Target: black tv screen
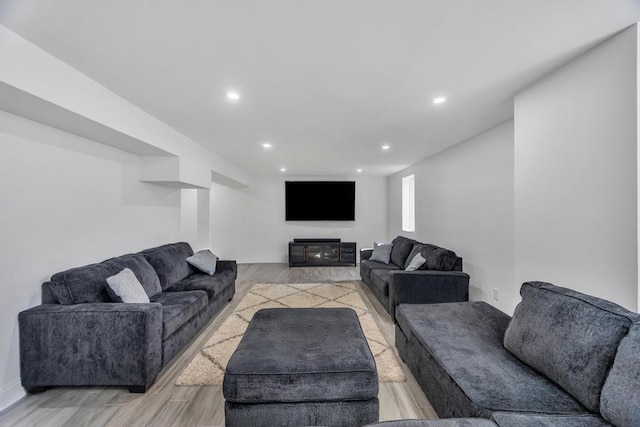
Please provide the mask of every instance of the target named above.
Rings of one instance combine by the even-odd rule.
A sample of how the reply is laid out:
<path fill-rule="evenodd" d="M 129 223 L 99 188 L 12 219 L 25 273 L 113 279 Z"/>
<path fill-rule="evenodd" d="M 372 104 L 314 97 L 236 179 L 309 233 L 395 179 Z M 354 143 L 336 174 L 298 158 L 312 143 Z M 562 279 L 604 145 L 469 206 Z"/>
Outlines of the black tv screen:
<path fill-rule="evenodd" d="M 285 181 L 286 221 L 355 221 L 355 182 L 351 181 Z"/>

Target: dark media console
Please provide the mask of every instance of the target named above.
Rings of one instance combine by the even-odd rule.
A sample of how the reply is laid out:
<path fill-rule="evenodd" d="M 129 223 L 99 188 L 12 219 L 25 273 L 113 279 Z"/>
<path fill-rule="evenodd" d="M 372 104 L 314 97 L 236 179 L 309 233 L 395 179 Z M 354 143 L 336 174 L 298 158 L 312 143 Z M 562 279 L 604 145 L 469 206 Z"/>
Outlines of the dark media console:
<path fill-rule="evenodd" d="M 289 267 L 316 266 L 356 266 L 356 242 L 341 242 L 341 239 L 335 238 L 322 238 L 320 239 L 295 239 L 289 243 Z"/>

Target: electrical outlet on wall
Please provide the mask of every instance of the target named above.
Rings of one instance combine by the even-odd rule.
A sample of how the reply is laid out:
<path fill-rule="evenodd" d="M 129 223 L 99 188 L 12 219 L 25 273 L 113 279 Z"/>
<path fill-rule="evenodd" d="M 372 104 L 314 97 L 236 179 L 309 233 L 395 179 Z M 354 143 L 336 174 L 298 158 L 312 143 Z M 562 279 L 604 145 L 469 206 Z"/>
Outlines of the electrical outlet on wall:
<path fill-rule="evenodd" d="M 492 294 L 493 300 L 498 301 L 499 301 L 499 289 L 497 288 L 493 288 L 492 290 Z"/>

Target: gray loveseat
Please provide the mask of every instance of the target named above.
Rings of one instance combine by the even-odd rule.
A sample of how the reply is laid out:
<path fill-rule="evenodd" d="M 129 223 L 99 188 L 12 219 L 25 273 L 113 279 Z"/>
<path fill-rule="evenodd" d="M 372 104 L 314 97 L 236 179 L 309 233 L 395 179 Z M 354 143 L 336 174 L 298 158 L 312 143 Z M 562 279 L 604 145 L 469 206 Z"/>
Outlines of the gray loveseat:
<path fill-rule="evenodd" d="M 396 346 L 440 417 L 478 417 L 490 419 L 500 426 L 539 426 L 588 427 L 603 426 L 640 427 L 640 316 L 608 301 L 542 282 L 529 282 L 521 286 L 522 299 L 512 318 L 484 302 L 420 305 L 403 304 L 397 308 Z M 451 420 L 450 425 L 474 425 L 472 420 Z M 415 423 L 409 425 L 440 425 Z"/>
<path fill-rule="evenodd" d="M 200 273 L 185 260 L 194 253 L 188 243 L 174 243 L 153 248 L 55 274 L 42 287 L 42 304 L 19 313 L 20 360 L 22 384 L 28 392 L 38 392 L 49 386 L 109 385 L 127 386 L 131 392 L 144 392 L 153 384 L 159 372 L 182 348 L 234 295 L 237 270 L 236 261 L 218 261 L 214 275 Z M 120 272 L 124 268 L 131 269 L 149 297 L 150 303 L 113 303 L 106 289 L 106 278 Z"/>
<path fill-rule="evenodd" d="M 468 301 L 469 291 L 469 275 L 462 271 L 462 259 L 453 252 L 437 246 L 423 243 L 398 235 L 392 242 L 392 249 L 389 264 L 370 260 L 373 249 L 361 249 L 360 254 L 360 275 L 363 281 L 370 289 L 391 316 L 395 321 L 395 310 L 398 305 L 404 303 L 419 304 Z M 425 264 L 416 271 L 404 271 L 416 253 L 421 253 L 426 260 Z"/>

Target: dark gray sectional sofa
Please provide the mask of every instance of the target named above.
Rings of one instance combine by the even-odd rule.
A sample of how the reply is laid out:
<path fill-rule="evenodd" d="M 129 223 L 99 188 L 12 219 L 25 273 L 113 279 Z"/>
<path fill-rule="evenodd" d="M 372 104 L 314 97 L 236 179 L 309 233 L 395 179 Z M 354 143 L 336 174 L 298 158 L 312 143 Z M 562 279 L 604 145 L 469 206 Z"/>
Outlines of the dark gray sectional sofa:
<path fill-rule="evenodd" d="M 183 347 L 234 295 L 237 270 L 236 261 L 217 261 L 215 274 L 211 275 L 199 272 L 185 260 L 194 253 L 188 243 L 181 242 L 153 248 L 55 274 L 42 287 L 42 304 L 19 313 L 20 360 L 22 384 L 28 392 L 42 391 L 47 386 L 109 385 L 127 386 L 131 392 L 144 392 L 152 385 L 160 371 Z M 114 303 L 106 290 L 106 278 L 119 272 L 124 268 L 131 269 L 149 297 L 151 303 Z"/>
<path fill-rule="evenodd" d="M 370 260 L 373 249 L 363 249 L 360 253 L 360 275 L 363 281 L 370 289 L 394 320 L 396 307 L 403 303 L 419 304 L 468 301 L 469 293 L 469 275 L 462 271 L 462 259 L 453 252 L 437 246 L 423 243 L 398 235 L 392 242 L 392 248 L 390 260 L 388 264 Z M 415 271 L 404 271 L 411 260 L 410 254 L 420 251 L 428 261 L 419 269 Z"/>
<path fill-rule="evenodd" d="M 522 301 L 517 307 L 512 318 L 484 302 L 419 305 L 402 304 L 397 308 L 396 347 L 416 378 L 439 416 L 445 418 L 479 417 L 491 420 L 500 426 L 557 426 L 566 427 L 615 425 L 621 427 L 640 427 L 640 316 L 608 301 L 542 282 L 529 282 L 521 286 Z M 450 425 L 474 425 L 472 420 L 451 420 Z M 396 425 L 441 425 L 436 424 L 401 424 Z"/>

